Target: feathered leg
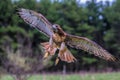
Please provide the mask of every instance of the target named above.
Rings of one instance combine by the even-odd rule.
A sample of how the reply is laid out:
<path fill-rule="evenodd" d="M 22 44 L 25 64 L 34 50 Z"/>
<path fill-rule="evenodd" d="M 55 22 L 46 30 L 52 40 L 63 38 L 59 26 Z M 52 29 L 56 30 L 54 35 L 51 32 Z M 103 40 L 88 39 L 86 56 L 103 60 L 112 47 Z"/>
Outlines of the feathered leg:
<path fill-rule="evenodd" d="M 48 57 L 49 55 L 48 48 L 49 50 L 49 42 L 43 42 L 45 43 L 41 43 L 41 44 L 43 47 L 45 51 L 44 58 L 43 56 L 44 59 Z"/>
<path fill-rule="evenodd" d="M 76 59 L 67 48 L 64 42 L 63 42 L 60 47 L 59 53 L 58 56 L 61 60 L 68 62 L 68 63 L 76 61 Z"/>
<path fill-rule="evenodd" d="M 45 50 L 45 53 L 44 58 L 46 58 L 50 55 L 54 55 L 57 49 L 57 47 L 55 43 L 51 41 L 53 39 L 49 39 L 51 40 L 48 42 L 41 43 L 41 44 Z"/>

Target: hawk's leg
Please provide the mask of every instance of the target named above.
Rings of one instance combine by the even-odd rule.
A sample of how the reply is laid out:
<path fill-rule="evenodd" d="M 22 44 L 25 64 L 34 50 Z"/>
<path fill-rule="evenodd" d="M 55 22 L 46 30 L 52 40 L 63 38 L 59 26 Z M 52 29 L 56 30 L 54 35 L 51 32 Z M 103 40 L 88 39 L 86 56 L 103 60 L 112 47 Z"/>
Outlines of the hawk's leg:
<path fill-rule="evenodd" d="M 45 51 L 44 59 L 45 58 L 46 58 L 50 55 L 54 55 L 57 49 L 57 48 L 56 44 L 52 41 L 52 38 L 50 38 L 49 42 L 45 42 L 40 44 L 44 47 Z"/>
<path fill-rule="evenodd" d="M 58 56 L 61 60 L 65 61 L 71 63 L 69 62 L 74 62 L 76 59 L 71 53 L 66 46 L 64 42 L 61 43 L 63 44 L 61 44 Z"/>
<path fill-rule="evenodd" d="M 44 58 L 43 56 L 44 59 L 48 57 L 49 55 L 48 49 L 49 47 L 49 42 L 43 42 L 45 43 L 41 43 L 41 44 L 43 47 L 45 51 Z"/>

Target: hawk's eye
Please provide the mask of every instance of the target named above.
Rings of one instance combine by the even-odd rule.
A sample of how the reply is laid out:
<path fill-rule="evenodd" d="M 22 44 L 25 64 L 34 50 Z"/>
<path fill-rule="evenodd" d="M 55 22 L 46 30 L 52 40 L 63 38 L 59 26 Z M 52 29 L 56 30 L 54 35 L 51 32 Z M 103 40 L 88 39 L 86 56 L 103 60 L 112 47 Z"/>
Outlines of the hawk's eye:
<path fill-rule="evenodd" d="M 54 31 L 57 32 L 58 32 L 59 28 L 60 29 L 59 25 L 55 24 L 53 26 Z"/>
<path fill-rule="evenodd" d="M 58 25 L 55 25 L 56 28 L 58 28 Z"/>

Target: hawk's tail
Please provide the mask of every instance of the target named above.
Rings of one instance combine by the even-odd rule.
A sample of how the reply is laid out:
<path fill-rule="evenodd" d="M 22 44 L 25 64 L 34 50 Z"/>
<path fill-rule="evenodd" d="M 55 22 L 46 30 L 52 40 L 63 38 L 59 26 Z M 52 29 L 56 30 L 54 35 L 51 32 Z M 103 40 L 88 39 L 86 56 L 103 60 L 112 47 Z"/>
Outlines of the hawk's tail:
<path fill-rule="evenodd" d="M 60 59 L 69 63 L 76 61 L 76 59 L 67 48 L 64 49 L 59 51 L 59 55 L 58 55 Z"/>

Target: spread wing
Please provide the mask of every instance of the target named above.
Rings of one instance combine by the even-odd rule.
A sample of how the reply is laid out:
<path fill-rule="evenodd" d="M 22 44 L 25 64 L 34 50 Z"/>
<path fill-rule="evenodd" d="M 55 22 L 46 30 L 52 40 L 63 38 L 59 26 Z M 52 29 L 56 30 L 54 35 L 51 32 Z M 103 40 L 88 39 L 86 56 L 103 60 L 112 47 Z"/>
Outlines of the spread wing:
<path fill-rule="evenodd" d="M 31 10 L 20 8 L 19 10 L 18 8 L 18 13 L 21 18 L 27 23 L 31 26 L 37 29 L 41 32 L 48 36 L 51 36 L 53 32 L 52 33 L 51 27 L 52 29 L 52 24 L 41 14 Z"/>
<path fill-rule="evenodd" d="M 67 46 L 68 44 L 69 46 L 77 49 L 81 49 L 95 55 L 96 56 L 97 56 L 106 60 L 112 61 L 116 61 L 116 58 L 104 49 L 100 46 L 94 42 L 88 39 L 89 38 L 75 36 L 71 35 L 67 35 L 66 38 L 65 43 L 66 41 Z"/>

